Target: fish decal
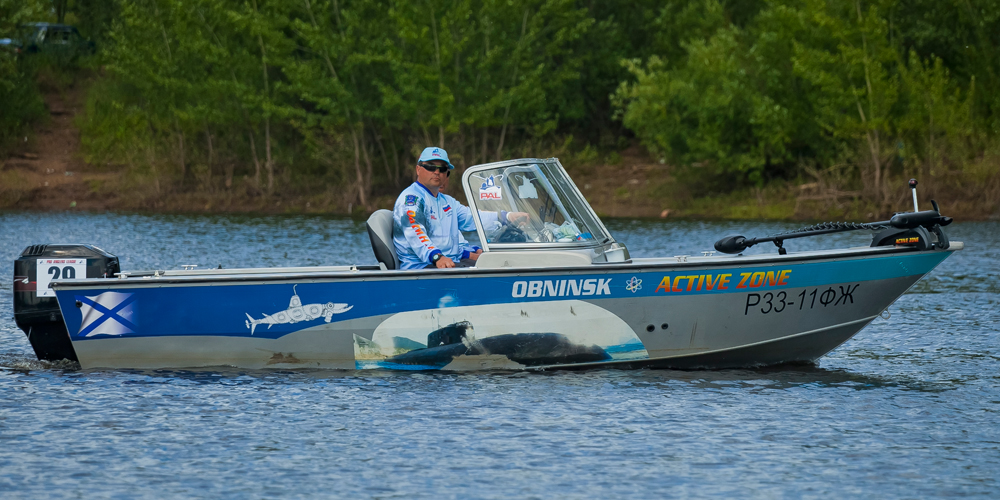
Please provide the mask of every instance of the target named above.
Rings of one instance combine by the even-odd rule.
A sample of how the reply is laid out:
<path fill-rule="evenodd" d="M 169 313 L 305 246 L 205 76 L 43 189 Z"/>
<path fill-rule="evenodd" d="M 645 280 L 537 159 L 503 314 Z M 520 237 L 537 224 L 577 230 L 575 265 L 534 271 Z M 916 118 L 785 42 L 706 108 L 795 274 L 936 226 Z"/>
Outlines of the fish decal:
<path fill-rule="evenodd" d="M 303 305 L 294 285 L 293 294 L 288 309 L 271 314 L 263 313 L 264 318 L 256 319 L 246 313 L 246 327 L 250 329 L 253 336 L 257 325 L 266 324 L 269 329 L 272 325 L 283 324 L 292 324 L 305 321 L 311 321 L 322 318 L 329 324 L 332 320 L 332 316 L 349 311 L 353 306 L 348 304 L 328 302 L 324 304 L 315 303 Z"/>

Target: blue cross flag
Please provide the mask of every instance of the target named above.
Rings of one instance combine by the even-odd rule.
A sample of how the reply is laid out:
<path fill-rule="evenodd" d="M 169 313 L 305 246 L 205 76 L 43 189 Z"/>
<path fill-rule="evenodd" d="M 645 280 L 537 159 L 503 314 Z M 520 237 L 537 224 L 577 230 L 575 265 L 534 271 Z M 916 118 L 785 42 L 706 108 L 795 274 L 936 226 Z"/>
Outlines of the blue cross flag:
<path fill-rule="evenodd" d="M 95 296 L 75 296 L 76 300 L 80 302 L 82 319 L 78 337 L 89 337 L 97 335 L 120 335 L 130 333 L 135 333 L 137 320 L 135 309 L 135 294 L 115 292 L 106 292 Z"/>

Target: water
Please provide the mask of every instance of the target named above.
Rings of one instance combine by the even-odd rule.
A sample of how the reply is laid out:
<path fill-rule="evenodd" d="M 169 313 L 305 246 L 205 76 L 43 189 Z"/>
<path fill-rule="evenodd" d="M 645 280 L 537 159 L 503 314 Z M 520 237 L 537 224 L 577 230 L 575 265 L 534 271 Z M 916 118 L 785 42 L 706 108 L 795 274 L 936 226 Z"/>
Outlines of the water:
<path fill-rule="evenodd" d="M 299 371 L 83 371 L 74 366 L 38 362 L 12 317 L 10 262 L 31 242 L 90 242 L 121 256 L 123 269 L 178 268 L 182 263 L 216 267 L 374 263 L 362 222 L 318 217 L 175 216 L 0 213 L 0 249 L 8 278 L 0 294 L 0 488 L 4 498 L 73 497 L 101 498 L 224 497 L 476 498 L 625 497 L 923 497 L 1000 495 L 1000 284 L 1000 223 L 956 223 L 949 228 L 952 239 L 968 244 L 891 307 L 892 318 L 878 320 L 812 367 L 690 372 L 657 370 L 477 374 Z M 795 224 L 643 221 L 614 220 L 607 225 L 636 257 L 698 254 L 723 235 L 738 232 L 751 236 L 792 228 Z M 788 243 L 790 250 L 868 243 L 862 235 L 845 234 Z"/>

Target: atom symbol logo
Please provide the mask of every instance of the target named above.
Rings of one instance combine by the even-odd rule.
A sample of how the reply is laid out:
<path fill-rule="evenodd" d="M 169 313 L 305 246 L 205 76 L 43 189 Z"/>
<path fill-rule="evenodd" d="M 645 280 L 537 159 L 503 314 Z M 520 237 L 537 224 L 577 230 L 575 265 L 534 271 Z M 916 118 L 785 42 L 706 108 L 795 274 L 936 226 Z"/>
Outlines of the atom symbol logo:
<path fill-rule="evenodd" d="M 633 293 L 637 292 L 641 287 L 642 280 L 637 278 L 633 276 L 627 283 L 626 288 L 629 291 Z"/>

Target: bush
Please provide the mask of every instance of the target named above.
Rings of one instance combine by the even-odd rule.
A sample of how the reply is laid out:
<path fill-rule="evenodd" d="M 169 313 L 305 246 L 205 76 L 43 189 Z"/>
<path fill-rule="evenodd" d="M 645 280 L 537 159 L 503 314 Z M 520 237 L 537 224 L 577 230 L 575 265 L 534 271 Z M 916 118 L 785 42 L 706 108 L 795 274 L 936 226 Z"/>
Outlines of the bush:
<path fill-rule="evenodd" d="M 996 82 L 1000 61 L 974 58 L 988 67 L 971 67 L 963 59 L 949 62 L 970 76 L 955 80 L 944 59 L 907 48 L 904 34 L 922 33 L 913 26 L 889 23 L 898 6 L 892 1 L 842 3 L 817 0 L 768 0 L 742 24 L 723 20 L 707 37 L 703 31 L 681 42 L 685 52 L 674 62 L 655 57 L 624 62 L 634 80 L 621 83 L 614 97 L 623 121 L 649 149 L 680 167 L 680 176 L 708 191 L 762 184 L 769 179 L 792 179 L 805 175 L 807 166 L 850 165 L 868 200 L 885 207 L 891 200 L 890 177 L 920 173 L 925 177 L 966 170 L 965 165 L 976 165 L 976 178 L 983 178 L 983 155 L 997 144 L 1000 130 L 990 130 L 1000 109 L 994 109 L 977 94 L 976 74 Z M 984 21 L 968 18 L 958 21 L 979 35 L 977 52 L 997 53 L 987 36 L 977 28 Z M 999 15 L 985 16 L 994 27 L 1000 28 Z M 706 1 L 706 11 L 713 12 L 723 7 Z M 927 11 L 938 11 L 939 6 L 921 5 Z M 996 176 L 997 164 L 988 169 Z"/>

